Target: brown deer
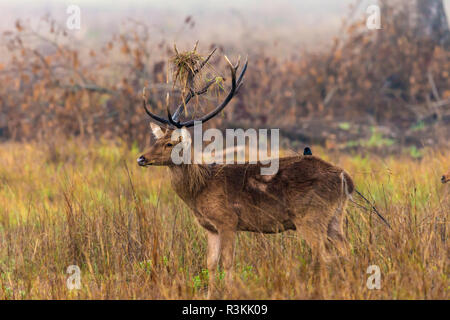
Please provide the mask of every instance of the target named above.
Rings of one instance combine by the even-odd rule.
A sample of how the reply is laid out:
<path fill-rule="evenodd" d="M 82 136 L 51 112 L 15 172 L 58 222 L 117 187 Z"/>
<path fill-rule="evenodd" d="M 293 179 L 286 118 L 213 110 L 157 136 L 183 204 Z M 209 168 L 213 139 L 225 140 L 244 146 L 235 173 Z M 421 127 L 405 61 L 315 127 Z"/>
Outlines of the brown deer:
<path fill-rule="evenodd" d="M 272 175 L 260 175 L 261 164 L 183 164 L 177 165 L 172 162 L 171 155 L 172 150 L 182 139 L 172 139 L 173 130 L 194 126 L 194 120 L 179 122 L 178 117 L 191 98 L 206 91 L 210 83 L 205 88 L 197 92 L 191 90 L 173 115 L 168 110 L 168 120 L 158 116 L 148 110 L 145 94 L 143 105 L 146 112 L 151 118 L 163 124 L 163 128 L 151 122 L 151 127 L 156 140 L 149 150 L 137 159 L 139 166 L 165 166 L 169 168 L 171 184 L 175 192 L 192 210 L 199 224 L 206 229 L 208 242 L 207 257 L 207 267 L 210 275 L 208 293 L 209 298 L 215 288 L 215 277 L 219 256 L 224 267 L 226 287 L 232 282 L 232 271 L 235 239 L 237 231 L 244 231 L 264 233 L 276 233 L 295 229 L 310 247 L 317 261 L 327 261 L 336 256 L 335 248 L 342 257 L 349 251 L 349 245 L 343 233 L 343 221 L 346 203 L 354 188 L 353 181 L 344 170 L 312 155 L 291 156 L 279 159 L 279 171 Z M 227 59 L 231 72 L 231 89 L 224 101 L 211 112 L 197 120 L 205 122 L 217 115 L 237 93 L 242 84 L 242 80 L 247 68 L 247 61 L 236 81 L 236 73 L 240 64 L 232 66 Z"/>
<path fill-rule="evenodd" d="M 446 183 L 450 181 L 450 171 L 449 171 L 441 177 L 441 181 L 442 183 Z"/>

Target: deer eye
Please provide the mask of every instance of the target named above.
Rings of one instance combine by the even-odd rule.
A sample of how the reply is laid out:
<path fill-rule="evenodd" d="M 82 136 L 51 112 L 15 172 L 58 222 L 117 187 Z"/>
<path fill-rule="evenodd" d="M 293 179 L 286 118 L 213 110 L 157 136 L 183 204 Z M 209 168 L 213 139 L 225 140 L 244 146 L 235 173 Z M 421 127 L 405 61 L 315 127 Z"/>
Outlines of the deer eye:
<path fill-rule="evenodd" d="M 171 143 L 167 143 L 166 145 L 167 147 L 171 147 L 174 145 Z"/>

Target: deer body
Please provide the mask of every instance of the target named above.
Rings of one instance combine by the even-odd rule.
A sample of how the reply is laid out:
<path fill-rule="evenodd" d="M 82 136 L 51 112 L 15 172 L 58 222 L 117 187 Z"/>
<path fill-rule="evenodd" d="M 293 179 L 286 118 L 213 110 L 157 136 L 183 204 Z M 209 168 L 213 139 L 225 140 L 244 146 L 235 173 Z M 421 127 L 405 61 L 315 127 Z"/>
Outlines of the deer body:
<path fill-rule="evenodd" d="M 279 170 L 272 175 L 261 175 L 261 164 L 175 164 L 171 157 L 174 147 L 179 143 L 188 143 L 181 136 L 177 139 L 173 138 L 174 129 L 179 128 L 187 132 L 185 128 L 195 125 L 193 120 L 182 123 L 178 122 L 178 116 L 192 97 L 205 92 L 212 83 L 208 82 L 204 89 L 194 92 L 192 89 L 172 117 L 168 109 L 168 120 L 154 114 L 147 109 L 146 100 L 144 95 L 144 108 L 147 114 L 155 120 L 166 125 L 165 129 L 151 123 L 152 130 L 156 140 L 149 150 L 138 159 L 138 165 L 143 166 L 161 165 L 169 168 L 173 188 L 178 195 L 192 210 L 198 222 L 207 232 L 208 241 L 207 266 L 210 273 L 208 296 L 214 292 L 217 263 L 221 259 L 225 272 L 225 279 L 228 287 L 232 279 L 232 271 L 235 238 L 238 231 L 273 233 L 294 230 L 308 243 L 317 259 L 328 261 L 334 254 L 336 248 L 340 255 L 345 255 L 348 251 L 348 244 L 342 229 L 345 204 L 354 188 L 351 178 L 344 170 L 314 156 L 309 151 L 304 155 L 283 158 L 279 159 Z M 198 120 L 204 123 L 219 113 L 237 93 L 242 84 L 243 76 L 247 68 L 247 62 L 236 82 L 236 71 L 239 65 L 232 66 L 230 62 L 232 89 L 223 102 L 214 110 Z"/>
<path fill-rule="evenodd" d="M 235 238 L 238 231 L 246 231 L 264 233 L 274 233 L 297 229 L 298 234 L 306 241 L 318 258 L 327 261 L 334 256 L 334 247 L 342 256 L 348 252 L 348 244 L 343 232 L 343 215 L 346 202 L 354 187 L 351 177 L 343 170 L 315 156 L 294 156 L 279 159 L 279 171 L 273 175 L 261 175 L 261 164 L 235 164 L 231 165 L 209 164 L 173 164 L 170 159 L 171 149 L 178 141 L 171 141 L 172 129 L 167 129 L 165 133 L 158 127 L 154 132 L 158 139 L 150 150 L 138 159 L 140 166 L 164 165 L 169 168 L 171 184 L 175 192 L 191 209 L 200 225 L 208 231 L 208 247 L 207 262 L 210 275 L 209 296 L 214 290 L 217 264 L 221 256 L 226 275 L 226 281 L 229 286 L 232 279 L 232 271 Z"/>
<path fill-rule="evenodd" d="M 320 209 L 340 206 L 346 199 L 346 194 L 353 192 L 353 184 L 350 177 L 344 172 L 345 181 L 348 186 L 348 190 L 342 190 L 342 179 L 341 174 L 345 171 L 313 156 L 297 156 L 280 159 L 280 168 L 276 175 L 268 176 L 260 175 L 260 164 L 214 165 L 200 165 L 192 164 L 170 166 L 172 187 L 178 195 L 193 211 L 202 227 L 211 232 L 217 233 L 222 225 L 229 225 L 234 231 L 246 231 L 268 233 L 273 233 L 296 229 L 295 219 L 313 207 Z M 217 211 L 223 213 L 218 216 Z"/>

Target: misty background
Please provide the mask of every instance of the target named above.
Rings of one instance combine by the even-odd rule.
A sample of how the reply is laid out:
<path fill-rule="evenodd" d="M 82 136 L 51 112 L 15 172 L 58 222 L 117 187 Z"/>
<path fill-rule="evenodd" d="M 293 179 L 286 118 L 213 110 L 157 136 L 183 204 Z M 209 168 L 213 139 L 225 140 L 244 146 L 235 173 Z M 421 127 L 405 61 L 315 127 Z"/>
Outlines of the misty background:
<path fill-rule="evenodd" d="M 109 1 L 101 0 L 93 2 L 88 0 L 70 1 L 47 0 L 43 1 L 21 0 L 14 1 L 0 0 L 0 31 L 12 28 L 17 19 L 27 22 L 36 27 L 43 16 L 48 15 L 64 26 L 68 15 L 65 10 L 72 4 L 81 6 L 81 30 L 70 31 L 72 36 L 84 41 L 84 45 L 91 44 L 99 40 L 107 40 L 109 36 L 120 31 L 124 22 L 128 19 L 144 22 L 154 27 L 153 34 L 154 38 L 163 37 L 169 42 L 188 43 L 197 40 L 208 42 L 214 41 L 224 45 L 239 41 L 239 37 L 243 37 L 252 44 L 257 45 L 270 44 L 269 50 L 275 50 L 281 57 L 293 50 L 328 45 L 333 36 L 339 35 L 344 20 L 349 18 L 350 6 L 358 2 L 354 0 L 308 0 L 298 1 L 242 0 L 216 1 L 184 0 L 155 0 L 147 1 L 131 0 Z M 363 0 L 353 18 L 363 18 L 367 7 L 378 2 L 373 0 Z M 195 24 L 191 29 L 185 30 L 181 27 L 186 16 L 191 16 Z M 450 6 L 450 0 L 444 0 L 447 13 Z M 242 33 L 244 29 L 252 32 Z"/>
<path fill-rule="evenodd" d="M 18 140 L 53 136 L 56 129 L 68 136 L 122 137 L 130 141 L 146 142 L 147 119 L 143 117 L 140 98 L 143 86 L 151 88 L 156 112 L 164 115 L 165 96 L 170 90 L 174 105 L 181 98 L 173 87 L 165 84 L 170 82 L 170 58 L 175 55 L 174 44 L 182 51 L 191 50 L 198 39 L 198 52 L 203 55 L 216 46 L 218 58 L 211 60 L 210 68 L 214 75 L 226 76 L 222 55 L 226 54 L 233 60 L 248 56 L 251 62 L 245 86 L 223 115 L 210 123 L 218 127 L 280 127 L 290 143 L 311 143 L 325 145 L 329 148 L 348 149 L 375 147 L 386 152 L 397 152 L 399 144 L 417 148 L 445 143 L 450 121 L 450 102 L 448 45 L 450 37 L 445 12 L 449 15 L 450 0 L 385 1 L 367 0 L 352 0 L 258 1 L 254 0 L 206 1 L 192 0 L 114 1 L 39 1 L 19 0 L 13 3 L 0 0 L 0 79 L 3 86 L 0 90 L 0 138 Z M 366 25 L 368 6 L 379 3 L 382 9 L 380 30 L 369 30 Z M 70 30 L 65 26 L 70 14 L 66 11 L 70 5 L 79 5 L 81 12 L 81 30 Z M 187 116 L 210 109 L 221 100 L 216 96 L 199 100 Z"/>

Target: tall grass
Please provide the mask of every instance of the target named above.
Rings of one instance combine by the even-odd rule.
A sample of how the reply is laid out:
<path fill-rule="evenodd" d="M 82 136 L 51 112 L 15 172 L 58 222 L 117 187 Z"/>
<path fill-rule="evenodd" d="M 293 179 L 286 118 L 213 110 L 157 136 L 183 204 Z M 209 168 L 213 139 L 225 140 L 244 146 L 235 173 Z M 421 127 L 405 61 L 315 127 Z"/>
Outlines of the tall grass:
<path fill-rule="evenodd" d="M 184 204 L 171 190 L 165 168 L 139 169 L 135 160 L 139 153 L 137 148 L 128 149 L 123 143 L 70 141 L 52 145 L 6 143 L 0 146 L 0 299 L 196 299 L 205 297 L 208 274 L 206 270 L 206 240 L 205 233 Z M 383 159 L 373 155 L 355 156 L 344 154 L 328 154 L 323 150 L 315 150 L 316 153 L 346 169 L 354 178 L 357 188 L 368 196 L 391 223 L 392 230 L 387 229 L 375 216 L 354 205 L 348 207 L 346 232 L 353 249 L 349 259 L 336 261 L 320 273 L 314 268 L 310 250 L 295 232 L 270 235 L 242 233 L 238 236 L 235 257 L 235 283 L 229 293 L 222 289 L 224 297 L 242 299 L 447 299 L 449 286 L 448 241 L 449 186 L 440 184 L 440 175 L 450 167 L 450 156 L 448 152 L 428 150 L 421 161 L 408 156 Z M 69 276 L 66 272 L 68 265 L 78 265 L 81 269 L 81 290 L 67 290 L 66 281 Z M 381 272 L 381 290 L 369 290 L 366 285 L 369 265 L 378 265 Z"/>

